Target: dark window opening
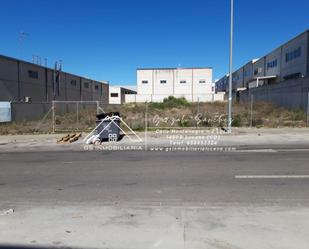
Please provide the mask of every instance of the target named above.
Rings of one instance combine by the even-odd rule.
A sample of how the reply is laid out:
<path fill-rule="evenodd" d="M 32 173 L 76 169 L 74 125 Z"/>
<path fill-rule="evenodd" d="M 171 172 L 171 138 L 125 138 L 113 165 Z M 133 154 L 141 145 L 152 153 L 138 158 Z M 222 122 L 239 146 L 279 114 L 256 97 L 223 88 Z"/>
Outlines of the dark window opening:
<path fill-rule="evenodd" d="M 28 70 L 28 76 L 31 78 L 38 79 L 38 72 L 36 71 Z"/>
<path fill-rule="evenodd" d="M 110 96 L 113 97 L 118 97 L 118 93 L 111 93 Z"/>
<path fill-rule="evenodd" d="M 277 59 L 274 60 L 267 63 L 267 69 L 277 67 Z"/>
<path fill-rule="evenodd" d="M 89 88 L 89 83 L 88 82 L 84 82 L 84 86 L 85 88 Z"/>
<path fill-rule="evenodd" d="M 288 62 L 297 58 L 301 56 L 301 47 L 298 48 L 290 52 L 286 53 L 286 57 L 285 55 L 286 59 L 285 57 L 286 62 Z"/>
<path fill-rule="evenodd" d="M 185 84 L 187 82 L 185 80 L 181 80 L 180 83 L 181 84 Z"/>
<path fill-rule="evenodd" d="M 260 73 L 262 73 L 263 70 L 260 66 L 258 69 L 257 67 L 254 71 L 254 75 L 256 75 Z"/>
<path fill-rule="evenodd" d="M 144 80 L 143 79 L 142 84 L 148 84 L 148 80 Z"/>
<path fill-rule="evenodd" d="M 161 80 L 160 83 L 162 84 L 166 84 L 168 82 L 165 80 Z"/>
<path fill-rule="evenodd" d="M 205 80 L 201 80 L 200 79 L 199 83 L 203 84 L 207 82 Z"/>
<path fill-rule="evenodd" d="M 76 86 L 77 85 L 77 81 L 75 80 L 71 80 L 71 84 L 72 86 Z"/>
<path fill-rule="evenodd" d="M 99 86 L 97 85 L 95 85 L 95 90 L 98 91 L 99 90 Z"/>
<path fill-rule="evenodd" d="M 252 73 L 253 72 L 249 69 L 250 70 L 245 70 L 244 74 L 246 78 L 247 77 L 250 77 Z"/>
<path fill-rule="evenodd" d="M 293 74 L 292 74 L 284 76 L 285 81 L 286 80 L 293 79 L 301 78 L 304 76 L 300 73 L 295 73 Z"/>

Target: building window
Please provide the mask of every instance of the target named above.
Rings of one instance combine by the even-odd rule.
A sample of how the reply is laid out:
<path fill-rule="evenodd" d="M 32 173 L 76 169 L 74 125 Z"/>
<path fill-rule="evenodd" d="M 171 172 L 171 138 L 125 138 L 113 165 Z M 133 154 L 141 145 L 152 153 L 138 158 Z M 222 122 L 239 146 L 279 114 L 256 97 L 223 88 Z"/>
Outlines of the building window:
<path fill-rule="evenodd" d="M 181 80 L 180 83 L 181 84 L 186 84 L 186 81 L 185 80 Z"/>
<path fill-rule="evenodd" d="M 288 62 L 297 58 L 301 56 L 301 47 L 298 48 L 288 53 L 286 53 L 286 62 Z"/>
<path fill-rule="evenodd" d="M 28 76 L 31 78 L 38 79 L 38 72 L 36 71 L 28 70 Z"/>
<path fill-rule="evenodd" d="M 254 71 L 254 75 L 256 75 L 260 73 L 262 73 L 262 69 L 260 66 L 258 69 L 257 67 Z"/>
<path fill-rule="evenodd" d="M 70 82 L 72 86 L 76 86 L 77 84 L 76 80 L 71 80 L 71 82 Z"/>
<path fill-rule="evenodd" d="M 89 88 L 89 82 L 84 82 L 84 88 Z"/>
<path fill-rule="evenodd" d="M 98 91 L 99 90 L 99 86 L 97 85 L 95 85 L 95 90 Z"/>
<path fill-rule="evenodd" d="M 267 63 L 267 69 L 272 68 L 278 67 L 277 66 L 277 59 L 274 60 Z"/>
<path fill-rule="evenodd" d="M 165 80 L 160 80 L 161 85 L 162 84 L 166 84 L 168 82 Z"/>
<path fill-rule="evenodd" d="M 233 75 L 232 78 L 233 83 L 235 81 L 239 81 L 240 80 L 240 76 L 237 74 L 238 75 Z"/>
<path fill-rule="evenodd" d="M 247 71 L 246 69 L 244 73 L 245 77 L 250 77 L 251 75 L 251 69 L 248 69 Z"/>
<path fill-rule="evenodd" d="M 111 93 L 110 96 L 113 97 L 118 97 L 118 93 Z"/>
<path fill-rule="evenodd" d="M 148 84 L 148 80 L 142 80 L 142 84 Z"/>
<path fill-rule="evenodd" d="M 206 83 L 206 81 L 204 80 L 199 80 L 199 83 L 202 84 Z"/>
<path fill-rule="evenodd" d="M 294 74 L 285 75 L 284 78 L 286 80 L 292 79 L 303 78 L 304 76 L 300 73 L 292 73 Z"/>

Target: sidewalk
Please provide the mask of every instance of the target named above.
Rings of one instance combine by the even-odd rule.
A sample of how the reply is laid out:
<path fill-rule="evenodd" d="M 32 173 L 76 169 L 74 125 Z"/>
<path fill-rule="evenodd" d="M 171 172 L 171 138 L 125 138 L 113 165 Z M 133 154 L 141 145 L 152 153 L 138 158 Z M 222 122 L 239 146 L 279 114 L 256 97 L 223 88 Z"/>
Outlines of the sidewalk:
<path fill-rule="evenodd" d="M 259 129 L 255 128 L 234 128 L 231 134 L 221 134 L 216 146 L 233 146 L 241 149 L 245 147 L 252 148 L 271 148 L 275 147 L 286 148 L 309 148 L 309 128 L 263 128 Z M 58 144 L 55 142 L 66 134 L 19 135 L 5 136 L 0 136 L 0 152 L 21 151 L 45 151 L 84 150 L 84 144 L 83 139 L 87 134 L 85 133 L 77 142 L 70 144 Z M 165 134 L 157 134 L 155 131 L 147 132 L 147 146 L 170 146 L 170 141 Z M 132 142 L 128 137 L 124 137 L 121 141 L 114 143 L 103 143 L 103 145 L 128 145 L 145 146 L 145 132 L 138 132 L 138 136 L 144 141 L 140 142 Z"/>
<path fill-rule="evenodd" d="M 1 232 L 0 237 L 0 243 L 35 247 L 40 246 L 63 248 L 111 248 L 124 249 L 167 248 L 171 249 L 188 248 L 208 248 L 212 249 L 225 248 L 279 249 L 286 248 L 295 248 L 304 249 L 308 248 L 308 226 L 309 212 L 308 208 L 302 207 L 287 208 L 279 207 L 219 207 L 215 208 L 173 207 L 140 207 L 91 206 L 57 206 L 49 205 L 36 207 L 19 207 L 13 214 L 1 217 L 2 221 L 0 225 Z"/>

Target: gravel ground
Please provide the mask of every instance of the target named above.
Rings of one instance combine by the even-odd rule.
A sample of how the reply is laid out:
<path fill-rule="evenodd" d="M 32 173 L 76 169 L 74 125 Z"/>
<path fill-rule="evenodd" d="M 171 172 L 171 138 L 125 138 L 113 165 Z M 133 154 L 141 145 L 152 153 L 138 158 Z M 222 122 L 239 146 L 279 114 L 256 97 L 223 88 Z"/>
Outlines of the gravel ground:
<path fill-rule="evenodd" d="M 222 134 L 218 142 L 217 146 L 235 146 L 239 148 L 246 147 L 270 148 L 275 147 L 285 147 L 303 148 L 309 146 L 309 128 L 277 128 L 273 129 L 269 128 L 263 128 L 259 129 L 253 128 L 234 128 L 232 134 Z M 78 141 L 71 144 L 56 144 L 57 139 L 61 138 L 65 134 L 45 134 L 39 135 L 35 134 L 31 135 L 22 135 L 0 136 L 0 149 L 2 152 L 15 151 L 46 151 L 79 150 L 84 150 L 84 145 L 83 138 L 88 134 L 84 133 L 82 138 Z M 163 134 L 159 134 L 155 131 L 147 132 L 146 144 L 147 142 L 148 147 L 153 146 L 170 146 L 170 140 Z M 132 142 L 129 137 L 125 137 L 120 141 L 116 143 L 102 143 L 105 145 L 136 145 L 145 146 L 145 132 L 141 132 L 136 134 L 144 141 L 140 142 Z M 131 138 L 134 138 L 133 134 L 130 134 Z"/>

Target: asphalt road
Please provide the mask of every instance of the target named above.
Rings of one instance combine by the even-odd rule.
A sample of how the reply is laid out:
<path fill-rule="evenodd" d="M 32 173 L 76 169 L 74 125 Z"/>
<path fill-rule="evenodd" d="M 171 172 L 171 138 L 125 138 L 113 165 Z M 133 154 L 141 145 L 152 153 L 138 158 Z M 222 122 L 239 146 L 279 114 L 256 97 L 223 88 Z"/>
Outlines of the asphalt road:
<path fill-rule="evenodd" d="M 300 204 L 307 206 L 309 198 L 309 182 L 308 151 L 263 152 L 232 152 L 228 153 L 198 152 L 176 153 L 172 152 L 134 152 L 130 151 L 110 152 L 67 152 L 50 152 L 0 153 L 0 195 L 1 203 L 25 203 L 29 202 L 52 203 L 66 202 L 71 203 L 103 203 L 107 204 L 128 203 L 134 205 L 190 205 L 195 206 L 265 204 L 295 205 Z M 292 175 L 296 178 L 286 178 Z M 262 176 L 262 178 L 255 178 L 255 176 Z"/>
<path fill-rule="evenodd" d="M 155 248 L 170 249 L 183 248 L 206 249 L 288 249 L 292 248 L 305 249 L 309 248 L 309 182 L 308 151 L 295 151 L 259 150 L 257 151 L 218 153 L 192 152 L 178 153 L 168 152 L 80 152 L 76 151 L 50 152 L 30 152 L 0 153 L 0 248 L 10 248 L 30 246 L 49 248 L 96 248 L 133 249 Z"/>

